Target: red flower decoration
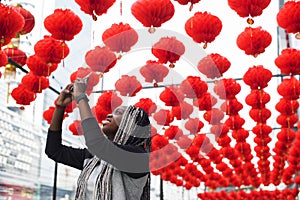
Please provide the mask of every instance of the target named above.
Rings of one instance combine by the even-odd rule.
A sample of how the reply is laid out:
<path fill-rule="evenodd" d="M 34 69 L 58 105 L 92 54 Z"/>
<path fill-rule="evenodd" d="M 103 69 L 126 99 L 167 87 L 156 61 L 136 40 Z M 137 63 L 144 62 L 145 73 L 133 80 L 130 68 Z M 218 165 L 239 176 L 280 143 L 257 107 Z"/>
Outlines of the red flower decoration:
<path fill-rule="evenodd" d="M 260 16 L 265 8 L 270 4 L 271 0 L 263 0 L 259 1 L 253 0 L 228 0 L 228 4 L 230 7 L 232 9 L 237 12 L 237 14 L 241 17 L 246 17 L 250 16 L 253 17 Z"/>
<path fill-rule="evenodd" d="M 198 118 L 189 118 L 186 122 L 184 127 L 191 133 L 189 134 L 195 134 L 199 132 L 200 132 L 201 128 L 202 129 L 204 125 L 203 121 L 202 123 Z"/>
<path fill-rule="evenodd" d="M 247 55 L 251 55 L 255 57 L 264 52 L 265 52 L 265 48 L 266 48 L 270 45 L 272 41 L 272 37 L 268 32 L 264 30 L 263 31 L 261 27 L 254 28 L 250 27 L 246 27 L 244 31 L 237 38 L 237 45 L 241 50 L 245 51 L 246 56 Z"/>
<path fill-rule="evenodd" d="M 197 99 L 193 101 L 193 105 L 199 108 L 199 110 L 211 110 L 213 106 L 217 103 L 217 99 L 213 96 L 208 93 L 205 93 L 202 97 Z"/>
<path fill-rule="evenodd" d="M 52 34 L 52 37 L 58 40 L 64 40 L 69 41 L 73 39 L 75 35 L 79 33 L 82 29 L 83 24 L 81 20 L 74 12 L 69 9 L 64 9 L 66 10 L 60 9 L 56 9 L 53 14 L 50 15 L 45 18 L 44 23 L 45 28 Z"/>
<path fill-rule="evenodd" d="M 89 68 L 79 67 L 76 71 L 71 74 L 70 79 L 72 83 L 78 78 L 83 78 L 85 77 L 92 72 L 92 73 L 89 78 L 87 83 L 87 87 L 86 89 L 88 96 L 92 91 L 94 86 L 98 84 L 99 82 L 99 76 Z"/>
<path fill-rule="evenodd" d="M 99 97 L 97 101 L 97 105 L 101 106 L 102 108 L 110 113 L 112 113 L 113 110 L 122 104 L 122 99 L 119 97 L 118 97 L 116 93 L 112 91 L 104 91 Z"/>
<path fill-rule="evenodd" d="M 111 51 L 120 52 L 128 52 L 131 48 L 134 44 L 135 45 L 138 40 L 138 35 L 136 31 L 128 24 L 124 24 L 121 22 L 118 24 L 113 24 L 110 28 L 105 30 L 102 35 L 102 39 L 105 45 L 110 48 Z"/>
<path fill-rule="evenodd" d="M 171 110 L 173 115 L 173 116 L 177 118 L 177 120 L 186 119 L 190 116 L 193 111 L 193 106 L 188 103 L 187 103 L 183 101 L 183 102 L 179 103 L 181 104 L 177 106 L 173 106 Z"/>
<path fill-rule="evenodd" d="M 25 23 L 23 27 L 19 32 L 19 34 L 24 35 L 30 32 L 31 32 L 34 27 L 35 23 L 35 19 L 33 15 L 27 10 L 22 7 L 21 5 L 16 5 L 18 6 L 12 6 L 13 9 L 18 12 L 22 15 L 25 21 Z"/>
<path fill-rule="evenodd" d="M 43 112 L 43 118 L 46 122 L 47 121 L 48 124 L 50 124 L 52 120 L 52 118 L 55 108 L 54 106 L 50 106 L 48 109 Z"/>
<path fill-rule="evenodd" d="M 95 20 L 96 22 L 97 18 L 96 15 L 100 16 L 103 14 L 107 13 L 108 9 L 115 3 L 115 0 L 102 0 L 98 1 L 84 0 L 75 0 L 75 2 L 79 5 L 81 10 L 85 13 L 91 15 L 94 21 Z"/>
<path fill-rule="evenodd" d="M 157 124 L 166 126 L 170 126 L 169 125 L 174 119 L 173 115 L 172 114 L 169 110 L 162 109 L 161 108 L 158 112 L 154 113 L 153 118 L 157 123 Z"/>
<path fill-rule="evenodd" d="M 88 66 L 94 71 L 102 73 L 106 73 L 107 72 L 116 64 L 117 60 L 116 56 L 108 47 L 104 47 L 96 46 L 93 50 L 89 50 L 86 54 L 85 56 L 85 60 Z"/>
<path fill-rule="evenodd" d="M 281 98 L 279 102 L 277 103 L 275 107 L 277 111 L 279 111 L 281 114 L 286 115 L 291 115 L 297 113 L 297 111 L 299 107 L 299 105 L 298 100 L 288 100 L 284 98 Z"/>
<path fill-rule="evenodd" d="M 267 102 L 268 103 L 270 100 L 270 95 L 264 91 L 263 90 L 259 90 L 255 89 L 250 91 L 252 92 L 248 95 L 247 95 L 245 100 L 246 104 L 252 107 L 253 108 L 263 108 Z"/>
<path fill-rule="evenodd" d="M 38 41 L 34 46 L 34 50 L 36 55 L 38 56 L 43 60 L 48 63 L 48 62 L 53 63 L 60 63 L 62 59 L 63 59 L 69 55 L 69 51 L 70 51 L 66 43 L 63 42 L 55 39 L 52 37 L 48 36 L 44 36 L 44 39 Z"/>
<path fill-rule="evenodd" d="M 159 27 L 164 23 L 172 18 L 175 12 L 174 6 L 171 2 L 170 0 L 137 0 L 131 7 L 131 12 L 134 17 L 146 27 L 149 27 L 149 32 L 152 33 L 155 31 L 154 27 Z"/>
<path fill-rule="evenodd" d="M 135 107 L 144 109 L 147 112 L 148 116 L 149 116 L 156 111 L 157 107 L 157 105 L 149 98 L 142 98 L 139 100 L 140 101 L 134 104 Z"/>
<path fill-rule="evenodd" d="M 28 90 L 23 84 L 19 84 L 16 88 L 13 89 L 11 95 L 16 102 L 17 104 L 26 105 L 30 105 L 31 102 L 35 100 L 36 96 L 37 95 L 33 92 Z"/>
<path fill-rule="evenodd" d="M 291 48 L 286 49 L 282 50 L 281 55 L 280 55 L 275 59 L 275 63 L 278 68 L 280 69 L 281 73 L 289 75 L 293 75 L 300 74 L 300 67 L 299 69 L 300 63 L 300 51 L 297 49 Z"/>
<path fill-rule="evenodd" d="M 6 48 L 2 50 L 6 53 L 6 54 L 8 58 L 10 58 L 19 65 L 22 66 L 24 66 L 26 63 L 27 57 L 26 53 L 21 50 L 17 48 Z"/>
<path fill-rule="evenodd" d="M 255 122 L 266 123 L 267 119 L 270 118 L 271 114 L 271 111 L 270 110 L 266 108 L 261 108 L 263 109 L 251 109 L 249 113 L 250 116 Z"/>
<path fill-rule="evenodd" d="M 221 20 L 217 17 L 206 12 L 196 12 L 193 17 L 190 18 L 186 21 L 185 26 L 185 30 L 186 32 L 195 42 L 200 43 L 205 43 L 204 48 L 206 48 L 207 44 L 208 43 L 213 42 L 215 39 L 220 33 L 222 29 L 222 24 Z"/>
<path fill-rule="evenodd" d="M 0 67 L 3 66 L 5 66 L 8 62 L 8 58 L 5 52 L 6 51 L 0 50 Z"/>
<path fill-rule="evenodd" d="M 183 5 L 187 5 L 189 2 L 191 4 L 189 10 L 191 11 L 193 7 L 193 4 L 195 4 L 201 1 L 199 0 L 174 0 L 176 1 L 180 4 Z"/>
<path fill-rule="evenodd" d="M 270 81 L 272 77 L 272 72 L 267 69 L 266 69 L 261 65 L 257 66 L 253 66 L 253 67 L 248 69 L 248 70 L 243 77 L 243 81 L 253 89 L 262 89 L 268 86 L 268 82 Z"/>
<path fill-rule="evenodd" d="M 0 47 L 7 45 L 11 40 L 12 38 L 16 37 L 16 34 L 21 31 L 24 26 L 25 22 L 24 18 L 19 12 L 15 11 L 12 7 L 3 5 L 4 4 L 0 4 L 0 39 Z"/>
<path fill-rule="evenodd" d="M 151 84 L 154 80 L 154 87 L 155 87 L 159 86 L 156 84 L 159 82 L 163 82 L 163 79 L 167 76 L 169 72 L 168 68 L 161 64 L 155 61 L 148 60 L 146 64 L 140 68 L 140 72 L 143 77 L 145 77 L 145 82 L 150 82 Z"/>
<path fill-rule="evenodd" d="M 279 11 L 277 15 L 277 21 L 279 26 L 284 29 L 289 33 L 299 33 L 300 31 L 300 27 L 299 23 L 300 17 L 300 2 L 298 1 L 286 1 Z"/>
<path fill-rule="evenodd" d="M 278 93 L 286 99 L 291 100 L 295 100 L 299 98 L 300 90 L 300 84 L 298 80 L 296 78 L 292 77 L 290 78 L 286 78 L 278 85 L 277 89 Z"/>
<path fill-rule="evenodd" d="M 50 76 L 51 73 L 57 69 L 58 65 L 57 63 L 47 63 L 41 59 L 41 58 L 36 55 L 32 55 L 31 57 L 30 55 L 26 61 L 26 63 L 28 67 L 33 73 L 34 74 L 38 76 Z"/>
<path fill-rule="evenodd" d="M 72 133 L 74 135 L 78 136 L 83 135 L 83 130 L 81 124 L 81 120 L 75 120 L 69 125 L 69 129 Z"/>
<path fill-rule="evenodd" d="M 240 84 L 235 81 L 234 79 L 230 78 L 228 79 L 223 79 L 219 81 L 217 81 L 215 85 L 214 90 L 218 96 L 222 99 L 234 99 L 236 95 L 240 92 L 241 88 Z"/>
<path fill-rule="evenodd" d="M 174 67 L 174 63 L 183 55 L 185 51 L 185 47 L 183 43 L 180 41 L 175 38 L 177 37 L 162 37 L 158 42 L 153 45 L 151 50 L 153 55 L 157 58 L 158 58 L 158 62 L 163 63 L 171 62 L 170 63 L 170 67 L 172 68 Z"/>
<path fill-rule="evenodd" d="M 120 79 L 116 81 L 115 86 L 116 90 L 119 91 L 122 96 L 131 96 L 129 97 L 135 96 L 137 92 L 139 92 L 142 88 L 142 87 L 141 83 L 137 80 L 135 76 L 122 75 Z"/>
<path fill-rule="evenodd" d="M 31 72 L 22 77 L 22 83 L 26 89 L 35 93 L 41 93 L 42 91 L 50 86 L 48 78 L 47 78 L 43 76 L 36 76 Z"/>
<path fill-rule="evenodd" d="M 200 98 L 207 92 L 208 88 L 206 82 L 202 81 L 200 77 L 196 76 L 188 76 L 186 79 L 181 82 L 180 87 L 181 91 L 185 94 L 187 98 Z"/>
<path fill-rule="evenodd" d="M 182 92 L 179 87 L 175 86 L 168 86 L 170 87 L 165 87 L 164 91 L 161 92 L 159 98 L 164 102 L 166 106 L 178 106 L 183 101 L 184 97 L 183 93 Z"/>
<path fill-rule="evenodd" d="M 230 67 L 231 65 L 230 61 L 225 57 L 221 56 L 221 55 L 216 53 L 212 53 L 202 58 L 199 62 L 197 66 L 198 70 L 209 78 L 211 78 L 212 79 L 221 77 Z"/>

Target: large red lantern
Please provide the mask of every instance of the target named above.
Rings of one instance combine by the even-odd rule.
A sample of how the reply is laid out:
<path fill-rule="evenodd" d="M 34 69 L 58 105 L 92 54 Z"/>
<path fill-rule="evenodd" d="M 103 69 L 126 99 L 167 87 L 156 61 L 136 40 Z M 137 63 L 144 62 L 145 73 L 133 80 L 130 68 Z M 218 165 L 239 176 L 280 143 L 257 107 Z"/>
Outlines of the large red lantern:
<path fill-rule="evenodd" d="M 105 73 L 109 71 L 115 65 L 117 61 L 116 55 L 107 47 L 103 47 L 97 46 L 93 49 L 88 51 L 85 56 L 85 60 L 87 64 L 92 70 L 96 72 Z"/>
<path fill-rule="evenodd" d="M 183 93 L 184 93 L 187 98 L 200 98 L 207 92 L 208 88 L 206 82 L 202 81 L 200 77 L 196 76 L 188 76 L 187 78 L 180 83 L 180 88 Z"/>
<path fill-rule="evenodd" d="M 0 67 L 5 66 L 8 62 L 8 58 L 6 53 L 2 50 L 0 50 Z"/>
<path fill-rule="evenodd" d="M 46 62 L 55 63 L 60 63 L 62 59 L 63 59 L 68 56 L 69 52 L 69 49 L 66 43 L 53 38 L 53 37 L 48 36 L 44 36 L 44 39 L 38 41 L 34 46 L 34 50 L 36 55 L 38 56 Z"/>
<path fill-rule="evenodd" d="M 92 16 L 93 20 L 97 21 L 97 16 L 95 15 L 101 16 L 101 15 L 106 13 L 111 6 L 115 3 L 115 0 L 102 0 L 98 1 L 84 0 L 75 0 L 75 1 L 80 7 L 80 8 L 83 12 Z"/>
<path fill-rule="evenodd" d="M 73 84 L 77 78 L 83 78 L 90 74 L 89 78 L 88 79 L 87 86 L 86 90 L 88 95 L 92 92 L 94 86 L 98 84 L 99 82 L 99 76 L 89 68 L 80 67 L 76 70 L 78 71 L 73 72 L 70 76 L 70 80 Z"/>
<path fill-rule="evenodd" d="M 169 71 L 169 69 L 162 64 L 155 61 L 148 60 L 145 65 L 140 68 L 140 72 L 143 77 L 145 77 L 145 82 L 150 82 L 150 83 L 154 82 L 154 87 L 158 87 L 158 82 L 163 82 L 163 79 L 168 75 Z"/>
<path fill-rule="evenodd" d="M 19 84 L 16 88 L 13 89 L 11 95 L 16 102 L 17 104 L 26 105 L 30 105 L 31 102 L 35 100 L 36 96 L 36 94 L 34 92 L 27 90 L 25 86 L 23 84 Z"/>
<path fill-rule="evenodd" d="M 54 113 L 55 107 L 54 106 L 50 106 L 48 109 L 43 112 L 43 118 L 46 122 L 47 121 L 48 124 L 50 124 L 52 120 L 52 117 Z"/>
<path fill-rule="evenodd" d="M 2 50 L 6 53 L 7 57 L 8 57 L 18 64 L 18 65 L 23 66 L 26 64 L 27 57 L 26 53 L 21 50 L 17 48 L 6 48 Z"/>
<path fill-rule="evenodd" d="M 149 98 L 141 98 L 136 104 L 135 102 L 135 107 L 141 108 L 145 110 L 148 115 L 149 116 L 156 111 L 157 107 L 157 105 Z"/>
<path fill-rule="evenodd" d="M 149 27 L 149 32 L 152 33 L 155 31 L 155 27 L 159 27 L 165 22 L 171 19 L 173 16 L 175 12 L 174 6 L 170 0 L 138 0 L 132 5 L 131 10 L 131 12 L 136 19 L 142 23 L 144 27 Z"/>
<path fill-rule="evenodd" d="M 225 57 L 221 56 L 221 55 L 216 53 L 212 53 L 212 54 L 206 56 L 202 58 L 199 62 L 197 66 L 198 70 L 209 78 L 211 78 L 212 79 L 221 77 L 230 67 L 231 65 L 230 61 Z"/>
<path fill-rule="evenodd" d="M 3 46 L 7 45 L 11 40 L 12 38 L 16 37 L 18 32 L 20 32 L 24 26 L 25 22 L 24 18 L 19 12 L 15 11 L 12 7 L 3 5 L 4 4 L 0 4 L 0 48 Z"/>
<path fill-rule="evenodd" d="M 113 110 L 122 104 L 122 99 L 119 97 L 118 97 L 116 93 L 112 91 L 104 91 L 99 97 L 97 101 L 97 105 L 101 106 L 102 108 L 110 113 L 112 113 Z"/>
<path fill-rule="evenodd" d="M 157 124 L 165 126 L 169 126 L 170 124 L 174 119 L 174 117 L 170 111 L 165 109 L 160 109 L 159 111 L 154 113 L 153 118 L 157 123 Z"/>
<path fill-rule="evenodd" d="M 268 82 L 271 80 L 272 76 L 272 74 L 270 70 L 266 69 L 261 65 L 257 66 L 254 66 L 248 69 L 248 71 L 244 74 L 243 79 L 244 82 L 252 88 L 250 89 L 262 89 L 268 86 Z"/>
<path fill-rule="evenodd" d="M 137 92 L 139 92 L 142 88 L 142 87 L 141 83 L 137 80 L 135 76 L 122 75 L 120 79 L 116 81 L 115 86 L 116 90 L 119 91 L 122 96 L 131 96 L 129 97 L 135 96 Z"/>
<path fill-rule="evenodd" d="M 45 28 L 52 34 L 52 37 L 58 40 L 69 41 L 73 39 L 75 35 L 79 33 L 82 29 L 83 24 L 81 20 L 74 12 L 69 9 L 56 9 L 53 14 L 50 15 L 45 18 L 44 23 Z"/>
<path fill-rule="evenodd" d="M 283 6 L 279 11 L 277 15 L 277 21 L 279 26 L 286 30 L 287 33 L 297 33 L 296 37 L 299 38 L 300 38 L 299 31 L 300 33 L 300 26 L 299 22 L 300 18 L 300 2 L 298 1 L 293 1 L 295 0 L 291 1 L 286 1 Z"/>
<path fill-rule="evenodd" d="M 51 73 L 57 69 L 58 65 L 57 63 L 47 63 L 41 59 L 41 58 L 36 55 L 32 55 L 31 57 L 30 55 L 26 61 L 26 63 L 28 67 L 33 73 L 34 74 L 38 76 L 50 76 Z"/>
<path fill-rule="evenodd" d="M 250 27 L 246 27 L 244 31 L 237 37 L 237 45 L 241 50 L 245 51 L 246 56 L 247 55 L 251 55 L 255 57 L 264 52 L 265 52 L 265 48 L 266 48 L 270 45 L 272 41 L 272 37 L 268 32 L 264 30 L 263 31 L 261 27 L 254 28 Z"/>
<path fill-rule="evenodd" d="M 69 125 L 69 129 L 72 133 L 74 135 L 78 136 L 83 135 L 83 130 L 81 125 L 81 121 L 79 120 L 75 120 Z"/>
<path fill-rule="evenodd" d="M 151 50 L 153 55 L 158 58 L 158 62 L 165 63 L 169 62 L 171 64 L 169 65 L 172 69 L 175 65 L 173 64 L 183 55 L 185 51 L 185 47 L 183 43 L 176 39 L 176 37 L 162 37 L 158 42 L 153 45 Z"/>
<path fill-rule="evenodd" d="M 164 102 L 166 106 L 179 106 L 181 102 L 182 102 L 184 98 L 184 94 L 183 93 L 180 89 L 179 87 L 175 86 L 166 86 L 164 90 L 160 93 L 159 98 Z"/>
<path fill-rule="evenodd" d="M 280 55 L 275 59 L 275 63 L 278 68 L 280 69 L 281 73 L 289 75 L 293 75 L 300 74 L 300 67 L 299 69 L 300 63 L 300 50 L 292 48 L 288 48 L 283 50 L 282 49 L 281 55 Z"/>
<path fill-rule="evenodd" d="M 232 9 L 237 12 L 237 14 L 241 17 L 255 17 L 261 15 L 264 9 L 270 4 L 271 0 L 259 0 L 261 1 L 253 0 L 228 0 L 228 4 L 230 7 Z M 247 21 L 249 24 L 253 24 L 253 20 L 251 19 L 247 19 Z"/>
<path fill-rule="evenodd" d="M 24 85 L 26 89 L 35 93 L 41 93 L 42 91 L 43 90 L 49 87 L 49 82 L 48 78 L 47 78 L 43 76 L 36 76 L 31 72 L 22 77 L 22 81 L 21 81 L 23 85 Z"/>
<path fill-rule="evenodd" d="M 105 45 L 110 48 L 111 51 L 114 51 L 119 53 L 126 52 L 130 51 L 131 47 L 137 43 L 138 39 L 138 35 L 136 31 L 128 24 L 124 24 L 121 22 L 118 24 L 112 24 L 112 26 L 104 31 L 102 35 L 102 39 Z"/>
<path fill-rule="evenodd" d="M 19 31 L 19 34 L 24 35 L 30 32 L 31 32 L 34 27 L 35 23 L 35 19 L 33 15 L 27 10 L 22 7 L 22 6 L 18 4 L 17 6 L 12 6 L 13 9 L 18 12 L 22 15 L 25 21 L 23 28 Z"/>
<path fill-rule="evenodd" d="M 204 43 L 204 47 L 202 48 L 207 48 L 207 43 L 212 43 L 215 39 L 220 33 L 222 29 L 222 22 L 218 17 L 211 14 L 207 12 L 196 12 L 193 17 L 190 18 L 186 21 L 185 26 L 185 30 L 186 32 L 195 42 L 200 43 Z"/>

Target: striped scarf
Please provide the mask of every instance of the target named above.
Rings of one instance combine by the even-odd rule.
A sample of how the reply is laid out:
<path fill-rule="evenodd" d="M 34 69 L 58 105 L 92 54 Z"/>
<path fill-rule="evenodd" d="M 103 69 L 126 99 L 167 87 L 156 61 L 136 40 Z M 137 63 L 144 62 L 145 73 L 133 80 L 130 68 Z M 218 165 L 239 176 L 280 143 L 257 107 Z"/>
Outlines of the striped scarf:
<path fill-rule="evenodd" d="M 122 118 L 119 128 L 114 138 L 114 142 L 118 144 L 123 145 L 128 144 L 136 146 L 146 145 L 146 150 L 149 154 L 151 145 L 150 138 L 150 129 L 149 120 L 146 112 L 140 108 L 136 108 L 133 106 L 129 106 L 125 111 Z M 75 197 L 75 200 L 85 200 L 86 185 L 90 175 L 96 166 L 101 163 L 102 167 L 100 172 L 97 177 L 94 192 L 94 200 L 112 200 L 112 177 L 115 170 L 113 166 L 108 163 L 101 161 L 95 155 L 86 165 L 79 176 L 77 184 L 78 184 Z M 150 173 L 148 179 L 144 188 L 141 200 L 150 200 Z M 138 136 L 140 137 L 133 137 Z"/>

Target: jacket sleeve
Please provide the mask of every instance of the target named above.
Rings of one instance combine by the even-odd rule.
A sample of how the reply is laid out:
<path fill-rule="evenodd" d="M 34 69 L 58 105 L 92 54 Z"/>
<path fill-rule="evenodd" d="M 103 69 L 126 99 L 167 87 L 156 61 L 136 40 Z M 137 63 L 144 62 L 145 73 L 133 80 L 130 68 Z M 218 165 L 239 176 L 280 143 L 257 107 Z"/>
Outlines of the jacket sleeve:
<path fill-rule="evenodd" d="M 109 163 L 115 167 L 119 170 L 125 173 L 134 178 L 138 178 L 145 175 L 149 173 L 149 155 L 142 147 L 138 147 L 130 145 L 119 145 L 112 142 L 105 137 L 97 122 L 95 118 L 89 118 L 82 121 L 82 126 L 87 147 L 91 154 L 95 155 L 99 158 Z"/>
<path fill-rule="evenodd" d="M 52 131 L 49 129 L 48 131 L 45 150 L 46 155 L 51 159 L 59 163 L 61 163 L 75 168 L 81 170 L 83 169 L 84 160 L 87 158 L 93 157 L 92 156 L 87 149 L 74 148 L 74 147 L 67 146 L 62 144 L 62 138 L 61 131 Z"/>

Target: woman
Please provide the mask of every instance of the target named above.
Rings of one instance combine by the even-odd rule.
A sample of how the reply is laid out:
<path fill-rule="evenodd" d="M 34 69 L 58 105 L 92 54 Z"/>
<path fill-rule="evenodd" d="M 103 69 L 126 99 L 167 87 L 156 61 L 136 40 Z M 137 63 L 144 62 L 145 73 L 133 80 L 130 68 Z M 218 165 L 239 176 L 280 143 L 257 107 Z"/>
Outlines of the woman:
<path fill-rule="evenodd" d="M 46 147 L 45 152 L 49 157 L 57 162 L 74 167 L 82 171 L 78 179 L 78 184 L 75 196 L 75 200 L 86 200 L 90 199 L 103 200 L 127 200 L 150 199 L 150 180 L 149 167 L 150 137 L 150 127 L 147 113 L 142 109 L 133 106 L 125 107 L 119 107 L 110 115 L 108 115 L 101 130 L 93 115 L 89 105 L 87 96 L 85 94 L 86 84 L 87 80 L 77 79 L 74 84 L 69 84 L 60 94 L 56 101 L 56 107 L 48 132 Z M 72 98 L 75 98 L 79 109 L 84 135 L 88 149 L 78 149 L 71 147 L 65 146 L 61 144 L 61 130 L 64 113 L 64 109 L 72 100 Z"/>

